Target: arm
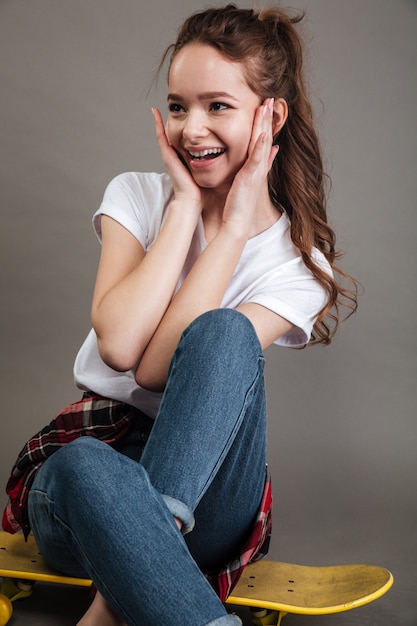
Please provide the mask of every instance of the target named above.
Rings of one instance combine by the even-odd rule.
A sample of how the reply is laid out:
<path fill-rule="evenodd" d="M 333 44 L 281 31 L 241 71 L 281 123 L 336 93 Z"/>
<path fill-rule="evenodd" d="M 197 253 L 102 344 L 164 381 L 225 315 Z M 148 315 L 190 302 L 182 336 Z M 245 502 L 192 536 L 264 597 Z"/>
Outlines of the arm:
<path fill-rule="evenodd" d="M 172 301 L 154 335 L 144 353 L 136 373 L 136 380 L 143 387 L 154 390 L 160 390 L 164 388 L 168 367 L 183 330 L 197 317 L 204 312 L 220 307 L 224 295 L 245 243 L 237 238 L 233 239 L 222 230 L 207 247 L 197 260 L 180 289 Z"/>
<path fill-rule="evenodd" d="M 247 302 L 236 309 L 242 312 L 251 321 L 256 331 L 263 350 L 291 330 L 295 326 L 291 322 L 265 307 L 255 303 Z"/>
<path fill-rule="evenodd" d="M 202 193 L 167 141 L 160 113 L 154 110 L 156 133 L 162 156 L 174 188 L 174 199 L 168 210 L 168 215 L 154 244 L 146 255 L 140 243 L 125 228 L 109 217 L 102 216 L 102 250 L 93 298 L 91 314 L 93 326 L 97 335 L 99 352 L 104 362 L 115 370 L 126 371 L 136 366 L 168 307 L 180 276 L 202 208 Z"/>
<path fill-rule="evenodd" d="M 222 232 L 206 249 L 196 262 L 193 268 L 169 307 L 156 332 L 145 351 L 136 373 L 136 380 L 141 386 L 156 391 L 164 388 L 170 361 L 183 331 L 194 319 L 204 312 L 220 307 L 226 289 L 240 256 L 238 242 L 231 246 L 231 240 Z M 261 344 L 264 349 L 292 328 L 292 324 L 269 309 L 254 303 L 245 303 L 237 309 L 248 317 L 254 326 Z"/>
<path fill-rule="evenodd" d="M 181 206 L 176 205 L 174 201 L 169 208 L 169 214 L 159 235 L 151 249 L 147 255 L 135 237 L 116 221 L 106 216 L 102 216 L 102 250 L 93 298 L 91 313 L 93 326 L 97 335 L 99 351 L 102 358 L 110 367 L 120 371 L 125 371 L 135 366 L 164 314 L 170 302 L 187 254 L 195 227 L 195 219 L 186 221 Z"/>
<path fill-rule="evenodd" d="M 252 142 L 250 146 L 248 159 L 236 176 L 228 195 L 223 212 L 221 225 L 214 237 L 195 263 L 183 284 L 168 308 L 144 353 L 136 372 L 136 380 L 141 386 L 154 390 L 164 389 L 168 367 L 183 330 L 199 315 L 206 311 L 220 307 L 227 288 L 238 263 L 249 236 L 259 199 L 269 201 L 266 183 L 268 173 L 277 152 L 276 146 L 271 148 L 272 138 L 271 120 L 264 115 L 261 106 L 255 118 Z M 250 318 L 265 346 L 290 329 L 291 325 L 275 314 L 257 305 L 242 307 L 242 312 Z M 268 331 L 264 331 L 264 326 L 268 326 Z"/>

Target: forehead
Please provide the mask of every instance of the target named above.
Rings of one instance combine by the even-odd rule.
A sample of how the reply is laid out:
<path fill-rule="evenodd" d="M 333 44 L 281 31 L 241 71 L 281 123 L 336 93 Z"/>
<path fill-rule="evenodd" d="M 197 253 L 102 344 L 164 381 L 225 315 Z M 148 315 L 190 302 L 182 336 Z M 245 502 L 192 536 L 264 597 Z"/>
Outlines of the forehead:
<path fill-rule="evenodd" d="M 191 83 L 197 88 L 202 85 L 210 90 L 215 90 L 216 86 L 227 84 L 231 87 L 244 87 L 248 88 L 245 78 L 245 68 L 243 63 L 232 61 L 215 48 L 207 44 L 197 43 L 190 43 L 183 47 L 175 56 L 172 61 L 169 72 L 168 83 L 170 87 L 174 84 L 178 85 L 178 88 L 186 83 Z"/>

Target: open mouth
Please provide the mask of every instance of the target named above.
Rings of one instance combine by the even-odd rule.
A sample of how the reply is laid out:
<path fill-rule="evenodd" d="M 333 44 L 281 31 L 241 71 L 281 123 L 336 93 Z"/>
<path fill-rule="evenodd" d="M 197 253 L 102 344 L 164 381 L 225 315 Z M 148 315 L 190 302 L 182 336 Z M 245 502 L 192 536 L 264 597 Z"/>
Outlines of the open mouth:
<path fill-rule="evenodd" d="M 212 149 L 207 149 L 200 151 L 188 151 L 193 160 L 200 161 L 211 160 L 216 158 L 225 152 L 225 148 L 210 148 Z"/>

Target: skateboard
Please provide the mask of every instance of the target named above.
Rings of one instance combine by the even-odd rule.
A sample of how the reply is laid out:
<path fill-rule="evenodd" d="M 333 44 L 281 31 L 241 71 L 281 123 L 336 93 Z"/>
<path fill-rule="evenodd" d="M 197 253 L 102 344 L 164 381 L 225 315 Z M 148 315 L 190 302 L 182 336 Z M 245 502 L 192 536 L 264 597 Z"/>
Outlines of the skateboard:
<path fill-rule="evenodd" d="M 251 608 L 252 621 L 257 626 L 280 626 L 282 620 L 286 614 L 321 615 L 336 613 L 359 607 L 379 598 L 389 590 L 393 583 L 393 576 L 389 571 L 381 567 L 369 565 L 349 565 L 316 567 L 261 560 L 246 567 L 239 581 L 226 602 L 232 605 L 247 606 Z M 0 575 L 3 579 L 0 596 L 0 626 L 5 626 L 11 618 L 13 611 L 12 602 L 31 595 L 34 581 L 84 586 L 88 587 L 92 585 L 92 580 L 64 576 L 51 569 L 42 558 L 33 536 L 25 543 L 22 535 L 12 535 L 0 531 Z"/>
<path fill-rule="evenodd" d="M 378 599 L 390 589 L 393 583 L 393 575 L 385 568 L 373 565 L 355 564 L 328 566 L 310 566 L 262 560 L 247 566 L 226 602 L 231 604 L 251 607 L 252 621 L 257 626 L 280 626 L 282 620 L 287 614 L 322 615 L 338 613 L 359 607 Z"/>

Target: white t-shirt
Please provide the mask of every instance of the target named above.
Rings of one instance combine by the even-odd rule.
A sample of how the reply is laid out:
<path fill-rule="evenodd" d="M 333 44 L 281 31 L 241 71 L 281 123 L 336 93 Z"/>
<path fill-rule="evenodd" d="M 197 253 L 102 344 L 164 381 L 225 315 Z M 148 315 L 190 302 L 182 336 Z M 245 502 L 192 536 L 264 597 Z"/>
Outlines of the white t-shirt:
<path fill-rule="evenodd" d="M 308 343 L 316 317 L 326 302 L 326 292 L 306 267 L 298 250 L 291 241 L 289 218 L 284 212 L 277 222 L 265 231 L 248 240 L 221 304 L 221 308 L 235 308 L 246 302 L 257 303 L 273 311 L 294 324 L 294 328 L 275 342 L 280 345 L 296 347 Z M 101 241 L 101 215 L 105 214 L 116 220 L 135 236 L 146 251 L 151 247 L 161 229 L 169 205 L 173 197 L 172 185 L 167 174 L 129 172 L 120 175 L 111 181 L 106 190 L 100 207 L 93 217 L 93 223 L 97 236 Z M 117 372 L 103 362 L 98 352 L 96 334 L 91 330 L 76 358 L 74 368 L 75 383 L 79 388 L 131 404 L 151 416 L 155 417 L 162 394 L 144 390 L 136 384 L 133 371 Z M 205 240 L 203 223 L 201 218 L 192 240 L 188 256 L 177 286 L 177 290 L 197 258 L 208 244 Z M 314 250 L 314 257 L 317 264 L 331 274 L 331 269 L 321 251 Z"/>

